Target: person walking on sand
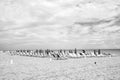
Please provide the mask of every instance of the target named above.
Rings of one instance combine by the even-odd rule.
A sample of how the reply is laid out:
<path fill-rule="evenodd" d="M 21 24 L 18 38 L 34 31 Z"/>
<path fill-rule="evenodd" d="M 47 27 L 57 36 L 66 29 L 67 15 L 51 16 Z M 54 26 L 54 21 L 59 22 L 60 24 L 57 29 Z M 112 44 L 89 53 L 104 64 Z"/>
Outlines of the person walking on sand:
<path fill-rule="evenodd" d="M 93 63 L 96 64 L 96 62 Z"/>

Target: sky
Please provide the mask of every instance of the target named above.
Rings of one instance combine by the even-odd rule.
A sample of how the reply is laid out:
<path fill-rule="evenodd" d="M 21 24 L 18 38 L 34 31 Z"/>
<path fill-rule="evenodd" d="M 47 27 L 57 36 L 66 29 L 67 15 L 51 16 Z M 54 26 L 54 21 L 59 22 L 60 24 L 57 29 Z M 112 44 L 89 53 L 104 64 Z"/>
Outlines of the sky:
<path fill-rule="evenodd" d="M 23 49 L 48 49 L 46 48 L 53 49 L 69 49 L 73 48 L 86 49 L 96 48 L 109 49 L 119 49 L 120 47 L 120 0 L 0 0 L 0 50 Z"/>

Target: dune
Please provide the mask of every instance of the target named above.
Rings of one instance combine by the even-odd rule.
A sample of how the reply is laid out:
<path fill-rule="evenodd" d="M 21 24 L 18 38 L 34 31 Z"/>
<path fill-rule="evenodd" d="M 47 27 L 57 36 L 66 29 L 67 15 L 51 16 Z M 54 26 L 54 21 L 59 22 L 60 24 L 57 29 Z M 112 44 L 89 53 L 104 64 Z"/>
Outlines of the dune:
<path fill-rule="evenodd" d="M 0 54 L 0 80 L 120 80 L 120 56 L 110 57 L 88 58 L 79 58 L 75 59 L 59 60 L 52 60 L 49 58 L 42 58 L 34 57 L 16 56 L 12 56 L 5 54 Z"/>

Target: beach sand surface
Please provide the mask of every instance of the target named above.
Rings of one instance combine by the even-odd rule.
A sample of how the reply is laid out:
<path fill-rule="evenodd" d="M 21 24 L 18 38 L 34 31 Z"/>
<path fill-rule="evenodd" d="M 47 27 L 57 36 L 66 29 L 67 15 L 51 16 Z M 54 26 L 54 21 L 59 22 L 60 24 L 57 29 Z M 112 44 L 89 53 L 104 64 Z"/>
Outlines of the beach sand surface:
<path fill-rule="evenodd" d="M 12 56 L 5 54 L 0 54 L 0 80 L 120 80 L 120 56 L 110 57 L 104 57 L 94 58 L 96 57 L 90 58 L 79 58 L 75 59 L 59 60 L 53 60 L 49 58 L 40 58 L 34 57 L 16 56 Z"/>

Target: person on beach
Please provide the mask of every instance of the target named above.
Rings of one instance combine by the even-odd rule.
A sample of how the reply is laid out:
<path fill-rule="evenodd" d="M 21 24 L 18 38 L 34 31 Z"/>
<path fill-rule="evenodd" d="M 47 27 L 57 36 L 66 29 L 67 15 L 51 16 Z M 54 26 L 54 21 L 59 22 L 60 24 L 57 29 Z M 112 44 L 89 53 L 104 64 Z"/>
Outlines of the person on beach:
<path fill-rule="evenodd" d="M 96 62 L 93 63 L 96 64 Z"/>

